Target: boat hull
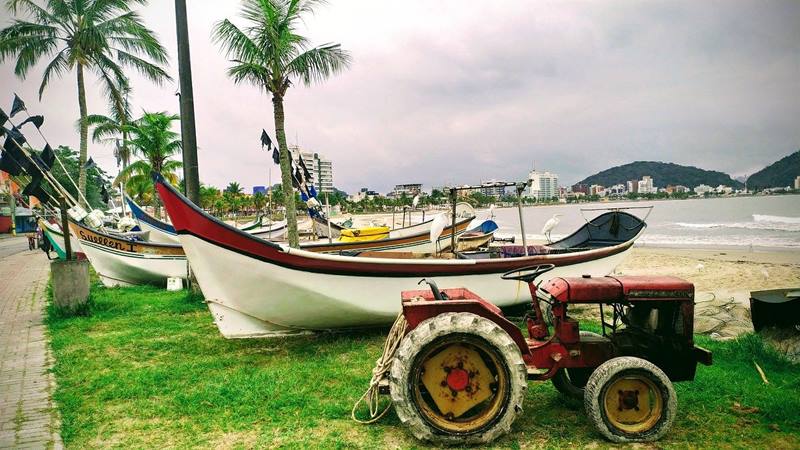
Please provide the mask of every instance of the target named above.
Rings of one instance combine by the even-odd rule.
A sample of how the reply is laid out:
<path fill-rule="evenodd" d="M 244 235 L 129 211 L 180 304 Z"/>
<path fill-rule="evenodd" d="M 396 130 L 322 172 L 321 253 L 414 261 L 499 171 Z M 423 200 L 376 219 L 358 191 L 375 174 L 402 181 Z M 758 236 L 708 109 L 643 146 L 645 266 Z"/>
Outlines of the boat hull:
<path fill-rule="evenodd" d="M 71 231 L 80 239 L 82 249 L 105 286 L 111 287 L 120 286 L 129 286 L 147 284 L 165 287 L 167 283 L 167 278 L 173 277 L 186 279 L 188 272 L 187 258 L 179 246 L 159 245 L 122 240 L 70 222 Z"/>
<path fill-rule="evenodd" d="M 274 265 L 213 244 L 193 235 L 181 235 L 182 244 L 221 334 L 227 338 L 244 338 L 277 336 L 311 330 L 322 330 L 370 327 L 390 324 L 401 310 L 400 292 L 416 288 L 424 273 L 398 277 L 381 277 L 310 273 L 306 271 Z M 530 302 L 530 294 L 526 283 L 502 280 L 497 273 L 435 276 L 439 288 L 466 288 L 502 307 Z M 585 275 L 602 276 L 611 273 L 627 254 L 628 249 L 607 257 L 558 267 L 548 274 L 548 278 Z M 543 255 L 539 263 L 547 263 L 547 255 Z M 537 264 L 532 259 L 524 265 Z"/>

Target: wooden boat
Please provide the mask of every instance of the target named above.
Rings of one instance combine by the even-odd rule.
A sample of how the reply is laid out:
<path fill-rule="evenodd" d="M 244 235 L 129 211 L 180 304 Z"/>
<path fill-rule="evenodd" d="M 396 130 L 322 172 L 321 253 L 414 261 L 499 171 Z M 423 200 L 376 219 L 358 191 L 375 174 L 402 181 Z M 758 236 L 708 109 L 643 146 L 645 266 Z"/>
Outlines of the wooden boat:
<path fill-rule="evenodd" d="M 69 225 L 73 234 L 80 241 L 81 247 L 103 283 L 108 287 L 147 284 L 166 286 L 168 277 L 187 278 L 188 270 L 187 259 L 182 247 L 178 244 L 150 243 L 126 239 L 96 230 L 71 220 Z"/>
<path fill-rule="evenodd" d="M 217 325 L 224 337 L 233 338 L 286 335 L 309 331 L 389 325 L 396 317 L 400 309 L 399 292 L 414 288 L 422 277 L 435 279 L 440 288 L 466 288 L 500 306 L 508 306 L 531 301 L 527 284 L 501 280 L 500 275 L 509 270 L 549 263 L 557 265 L 548 275 L 552 277 L 589 275 L 600 276 L 610 273 L 622 260 L 646 227 L 645 223 L 633 215 L 619 211 L 602 214 L 568 237 L 552 245 L 529 248 L 538 251 L 530 256 L 483 259 L 410 259 L 355 257 L 323 254 L 288 247 L 259 239 L 225 224 L 199 209 L 158 175 L 154 175 L 157 189 L 170 216 Z"/>
<path fill-rule="evenodd" d="M 355 256 L 363 252 L 375 252 L 400 251 L 418 253 L 435 253 L 448 247 L 453 233 L 458 237 L 465 232 L 474 217 L 469 217 L 456 222 L 455 226 L 450 225 L 446 226 L 435 243 L 431 241 L 429 224 L 424 227 L 409 227 L 393 231 L 399 231 L 393 237 L 390 231 L 390 237 L 386 239 L 363 241 L 352 241 L 348 242 L 334 241 L 329 243 L 324 240 L 301 243 L 300 248 L 310 252 L 336 254 L 347 256 Z"/>
<path fill-rule="evenodd" d="M 456 244 L 457 251 L 462 252 L 477 250 L 486 246 L 494 240 L 494 234 L 499 227 L 493 220 L 486 220 L 478 226 L 469 230 L 460 236 Z"/>

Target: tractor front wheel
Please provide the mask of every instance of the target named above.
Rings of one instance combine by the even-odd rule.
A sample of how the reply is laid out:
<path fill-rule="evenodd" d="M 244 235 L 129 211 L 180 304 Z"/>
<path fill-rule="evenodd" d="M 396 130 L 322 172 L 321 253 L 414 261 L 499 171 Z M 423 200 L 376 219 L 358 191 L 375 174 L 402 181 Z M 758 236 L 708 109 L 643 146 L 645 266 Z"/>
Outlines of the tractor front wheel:
<path fill-rule="evenodd" d="M 618 357 L 603 363 L 591 375 L 585 389 L 584 403 L 587 415 L 599 432 L 608 440 L 618 443 L 656 441 L 667 433 L 675 419 L 677 407 L 676 395 L 671 382 L 661 369 L 646 360 L 634 357 Z"/>
<path fill-rule="evenodd" d="M 527 371 L 519 349 L 510 336 L 494 322 L 471 313 L 445 313 L 426 320 L 405 336 L 398 349 L 390 371 L 390 393 L 398 416 L 417 439 L 445 445 L 459 444 L 463 445 L 487 443 L 510 430 L 511 425 L 521 410 L 527 383 Z"/>
<path fill-rule="evenodd" d="M 595 369 L 590 367 L 578 367 L 574 368 L 563 368 L 558 370 L 551 380 L 555 388 L 563 395 L 580 400 L 584 399 L 585 387 L 591 375 Z M 602 338 L 599 334 L 588 331 L 580 331 L 581 338 Z"/>

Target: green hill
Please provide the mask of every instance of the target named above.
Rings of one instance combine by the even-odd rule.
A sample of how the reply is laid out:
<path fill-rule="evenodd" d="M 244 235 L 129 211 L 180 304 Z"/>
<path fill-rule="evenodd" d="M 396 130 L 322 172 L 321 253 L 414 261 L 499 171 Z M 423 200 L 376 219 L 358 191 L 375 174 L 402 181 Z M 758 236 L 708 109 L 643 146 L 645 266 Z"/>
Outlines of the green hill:
<path fill-rule="evenodd" d="M 742 183 L 733 179 L 727 174 L 721 172 L 705 170 L 700 168 L 669 163 L 650 161 L 637 161 L 627 164 L 611 168 L 590 176 L 578 183 L 590 185 L 596 184 L 608 187 L 617 184 L 624 184 L 630 180 L 638 180 L 647 175 L 651 176 L 655 187 L 665 187 L 669 185 L 681 185 L 693 188 L 701 184 L 712 186 L 725 185 L 736 188 L 743 187 Z"/>
<path fill-rule="evenodd" d="M 777 187 L 794 186 L 795 177 L 800 176 L 800 151 L 797 151 L 764 168 L 760 171 L 751 175 L 747 181 L 749 189 L 760 189 L 772 187 Z"/>

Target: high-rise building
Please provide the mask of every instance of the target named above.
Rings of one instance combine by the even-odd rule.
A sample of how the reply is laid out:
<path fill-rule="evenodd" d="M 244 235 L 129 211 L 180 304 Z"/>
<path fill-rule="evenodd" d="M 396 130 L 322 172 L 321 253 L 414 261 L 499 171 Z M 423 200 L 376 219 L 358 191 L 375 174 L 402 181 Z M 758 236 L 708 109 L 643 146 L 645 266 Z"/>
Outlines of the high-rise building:
<path fill-rule="evenodd" d="M 529 173 L 529 178 L 531 182 L 528 195 L 537 199 L 537 201 L 548 200 L 558 196 L 558 176 L 547 171 L 541 172 L 534 170 Z"/>
<path fill-rule="evenodd" d="M 302 158 L 311 176 L 315 188 L 318 193 L 333 193 L 333 177 L 332 162 L 315 152 L 305 151 L 297 146 L 289 146 L 296 163 L 298 163 L 298 157 Z"/>
<path fill-rule="evenodd" d="M 654 187 L 653 179 L 649 176 L 643 176 L 641 180 L 638 181 L 638 193 L 645 194 L 651 193 L 655 193 L 658 191 Z"/>

